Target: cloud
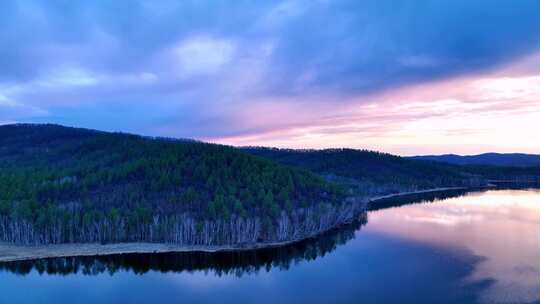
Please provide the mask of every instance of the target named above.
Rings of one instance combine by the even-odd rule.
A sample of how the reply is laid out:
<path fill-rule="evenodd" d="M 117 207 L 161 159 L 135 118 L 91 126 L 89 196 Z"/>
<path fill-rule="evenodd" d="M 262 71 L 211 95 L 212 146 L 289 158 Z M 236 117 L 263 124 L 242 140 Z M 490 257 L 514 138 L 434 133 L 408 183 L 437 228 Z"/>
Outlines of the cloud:
<path fill-rule="evenodd" d="M 0 119 L 4 121 L 46 121 L 109 130 L 119 130 L 154 135 L 192 137 L 236 143 L 253 139 L 259 143 L 299 143 L 318 146 L 331 145 L 367 144 L 384 149 L 392 131 L 403 136 L 402 124 L 416 122 L 423 118 L 455 119 L 443 112 L 467 114 L 496 109 L 516 112 L 536 109 L 532 99 L 537 92 L 526 92 L 540 72 L 540 21 L 538 0 L 522 0 L 518 5 L 509 0 L 447 1 L 426 0 L 397 2 L 388 0 L 352 1 L 348 0 L 326 1 L 289 0 L 277 2 L 219 1 L 63 1 L 3 1 L 0 5 L 0 89 L 5 99 L 19 104 L 17 111 L 2 105 Z M 485 75 L 503 81 L 509 87 L 501 91 L 501 85 L 485 79 L 458 92 L 450 87 L 450 83 Z M 517 65 L 527 57 L 530 64 Z M 387 138 L 375 143 L 375 137 Z M 511 85 L 508 79 L 519 82 Z"/>
<path fill-rule="evenodd" d="M 512 76 L 513 67 L 509 67 L 506 74 L 499 70 L 495 73 L 455 79 L 398 89 L 390 92 L 368 96 L 358 97 L 336 104 L 326 101 L 318 101 L 311 105 L 304 104 L 294 109 L 294 103 L 285 103 L 290 107 L 286 109 L 277 102 L 270 102 L 263 109 L 251 108 L 243 113 L 244 117 L 253 117 L 253 121 L 238 119 L 258 128 L 248 129 L 243 133 L 232 136 L 207 139 L 239 145 L 266 145 L 286 147 L 309 148 L 342 147 L 345 142 L 348 147 L 367 148 L 402 154 L 437 153 L 477 153 L 495 150 L 504 152 L 523 151 L 538 153 L 540 148 L 534 126 L 540 118 L 540 83 L 537 76 Z M 267 127 L 275 117 L 279 117 L 279 126 Z M 275 113 L 264 120 L 258 119 L 263 113 Z M 301 111 L 309 107 L 310 111 Z"/>
<path fill-rule="evenodd" d="M 49 87 L 61 87 L 84 86 L 91 86 L 96 84 L 100 81 L 99 77 L 91 74 L 82 69 L 72 68 L 63 68 L 58 70 L 52 71 L 50 75 L 45 79 L 37 82 L 40 86 Z"/>
<path fill-rule="evenodd" d="M 174 58 L 171 60 L 176 62 L 181 73 L 180 77 L 185 77 L 196 76 L 200 74 L 215 73 L 226 64 L 232 61 L 235 50 L 235 45 L 231 42 L 226 40 L 214 39 L 207 37 L 194 37 L 182 42 L 179 46 L 174 48 L 173 52 Z"/>
<path fill-rule="evenodd" d="M 0 93 L 0 124 L 14 123 L 15 122 L 22 119 L 29 119 L 43 117 L 48 115 L 48 111 L 32 106 L 28 106 L 20 103 L 5 96 Z"/>
<path fill-rule="evenodd" d="M 436 59 L 428 56 L 418 55 L 408 55 L 410 56 L 406 56 L 399 59 L 399 63 L 406 68 L 417 68 L 436 67 L 439 63 L 440 62 Z"/>

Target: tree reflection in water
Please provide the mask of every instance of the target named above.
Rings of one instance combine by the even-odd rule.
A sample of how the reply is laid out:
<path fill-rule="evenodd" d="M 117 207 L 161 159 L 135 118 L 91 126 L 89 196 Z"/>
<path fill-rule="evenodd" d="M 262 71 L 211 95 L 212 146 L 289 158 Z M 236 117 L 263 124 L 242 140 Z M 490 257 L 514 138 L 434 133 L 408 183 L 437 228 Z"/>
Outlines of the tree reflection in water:
<path fill-rule="evenodd" d="M 293 265 L 303 261 L 311 261 L 324 256 L 355 237 L 355 232 L 367 223 L 367 213 L 363 213 L 353 222 L 315 238 L 307 240 L 291 245 L 280 247 L 246 251 L 210 253 L 204 252 L 137 254 L 124 254 L 104 256 L 51 258 L 29 261 L 23 261 L 0 263 L 0 271 L 7 271 L 26 276 L 34 270 L 41 274 L 58 275 L 70 275 L 74 274 L 93 275 L 108 273 L 112 275 L 120 271 L 131 271 L 137 274 L 143 274 L 150 271 L 167 272 L 178 272 L 210 271 L 218 276 L 229 274 L 233 274 L 239 277 L 243 275 L 256 273 L 262 270 L 269 271 L 276 268 L 284 270 L 288 269 Z"/>
<path fill-rule="evenodd" d="M 450 198 L 458 197 L 475 192 L 483 192 L 483 189 L 474 190 L 466 189 L 454 189 L 456 190 L 451 190 L 436 192 L 429 192 L 405 195 L 403 196 L 394 197 L 378 200 L 374 203 L 370 204 L 368 211 L 374 211 L 391 208 L 414 204 L 419 204 L 430 203 Z"/>

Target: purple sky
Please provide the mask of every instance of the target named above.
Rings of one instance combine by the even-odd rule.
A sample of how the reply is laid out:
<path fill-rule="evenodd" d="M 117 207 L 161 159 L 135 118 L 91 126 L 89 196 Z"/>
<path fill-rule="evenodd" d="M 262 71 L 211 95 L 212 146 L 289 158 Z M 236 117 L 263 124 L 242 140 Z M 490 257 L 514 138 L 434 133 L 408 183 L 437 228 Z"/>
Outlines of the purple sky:
<path fill-rule="evenodd" d="M 0 2 L 0 124 L 20 122 L 52 123 L 149 135 L 192 138 L 235 145 L 260 145 L 301 148 L 345 147 L 366 148 L 406 155 L 451 153 L 470 154 L 490 151 L 540 153 L 540 43 L 540 1 L 459 0 L 455 1 L 416 0 L 412 1 L 267 1 L 12 1 Z"/>

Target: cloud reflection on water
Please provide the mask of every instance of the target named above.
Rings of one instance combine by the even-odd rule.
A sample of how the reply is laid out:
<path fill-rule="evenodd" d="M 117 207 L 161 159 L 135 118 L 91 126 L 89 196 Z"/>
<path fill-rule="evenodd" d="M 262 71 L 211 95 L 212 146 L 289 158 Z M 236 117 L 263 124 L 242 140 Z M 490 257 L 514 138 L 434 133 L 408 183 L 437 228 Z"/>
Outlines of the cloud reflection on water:
<path fill-rule="evenodd" d="M 476 265 L 475 270 L 468 280 L 475 281 L 485 279 L 493 279 L 495 283 L 482 294 L 483 301 L 494 303 L 530 302 L 540 299 L 540 236 L 539 232 L 540 218 L 540 190 L 505 190 L 474 193 L 460 197 L 444 199 L 431 204 L 409 205 L 405 207 L 370 213 L 367 231 L 376 231 L 406 239 L 453 247 L 464 247 L 476 255 L 485 257 L 484 261 Z"/>

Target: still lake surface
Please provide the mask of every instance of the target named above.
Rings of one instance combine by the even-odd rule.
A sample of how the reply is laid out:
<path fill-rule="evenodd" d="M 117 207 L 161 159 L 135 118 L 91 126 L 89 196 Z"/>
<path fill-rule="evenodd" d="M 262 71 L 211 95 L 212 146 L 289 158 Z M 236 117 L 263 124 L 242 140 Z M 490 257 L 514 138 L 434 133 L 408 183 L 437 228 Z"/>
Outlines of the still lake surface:
<path fill-rule="evenodd" d="M 278 303 L 540 303 L 540 190 L 491 190 L 478 192 L 435 194 L 383 201 L 352 225 L 325 235 L 320 238 L 284 248 L 241 253 L 125 255 L 103 257 L 69 258 L 0 264 L 0 303 Z"/>

